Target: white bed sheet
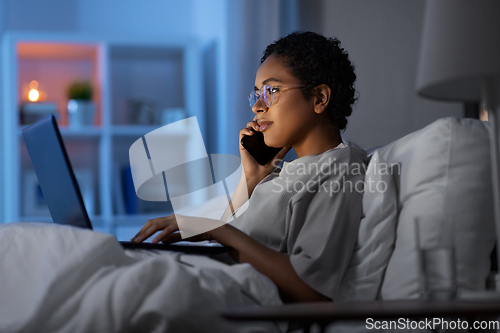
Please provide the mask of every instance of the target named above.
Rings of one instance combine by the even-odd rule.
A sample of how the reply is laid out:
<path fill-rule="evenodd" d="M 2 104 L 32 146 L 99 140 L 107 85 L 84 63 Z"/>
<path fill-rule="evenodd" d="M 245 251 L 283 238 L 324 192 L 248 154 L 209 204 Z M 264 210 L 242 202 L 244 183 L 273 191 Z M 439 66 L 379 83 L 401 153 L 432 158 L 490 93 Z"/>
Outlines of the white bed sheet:
<path fill-rule="evenodd" d="M 0 333 L 23 332 L 252 332 L 279 332 L 280 328 L 274 323 L 253 323 L 237 324 L 226 321 L 218 316 L 219 311 L 226 308 L 282 305 L 276 286 L 266 277 L 247 264 L 228 265 L 204 256 L 190 255 L 161 251 L 124 251 L 113 236 L 88 230 L 43 223 L 15 223 L 0 225 Z"/>

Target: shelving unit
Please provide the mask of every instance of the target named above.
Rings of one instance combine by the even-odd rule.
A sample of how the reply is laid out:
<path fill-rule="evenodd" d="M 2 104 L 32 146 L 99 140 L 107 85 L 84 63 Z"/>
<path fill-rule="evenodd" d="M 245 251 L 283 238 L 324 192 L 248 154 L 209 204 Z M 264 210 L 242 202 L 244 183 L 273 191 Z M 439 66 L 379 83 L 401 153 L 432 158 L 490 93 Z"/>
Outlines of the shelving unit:
<path fill-rule="evenodd" d="M 31 80 L 38 80 L 43 98 L 56 104 L 58 108 L 58 120 L 72 166 L 76 170 L 84 170 L 92 176 L 91 185 L 87 187 L 87 197 L 93 198 L 91 220 L 96 229 L 114 233 L 124 233 L 120 228 L 132 228 L 140 226 L 153 217 L 168 214 L 171 206 L 166 202 L 137 202 L 136 213 L 128 215 L 119 191 L 124 191 L 119 174 L 128 163 L 128 150 L 131 144 L 142 136 L 162 126 L 160 115 L 154 118 L 155 123 L 139 124 L 130 122 L 133 117 L 130 111 L 131 103 L 143 103 L 159 112 L 169 108 L 184 109 L 187 116 L 196 116 L 203 137 L 205 120 L 203 101 L 201 58 L 197 45 L 194 41 L 139 38 L 107 39 L 72 34 L 34 33 L 9 33 L 4 36 L 2 47 L 3 56 L 2 71 L 3 88 L 2 115 L 2 129 L 3 177 L 1 184 L 4 212 L 1 222 L 34 221 L 50 221 L 50 216 L 33 206 L 33 196 L 38 194 L 30 188 L 33 170 L 21 134 L 24 125 L 20 123 L 20 109 L 27 97 L 27 86 Z M 96 106 L 96 116 L 92 125 L 81 128 L 72 128 L 68 121 L 66 106 L 68 101 L 65 92 L 67 85 L 74 79 L 86 79 L 92 82 L 95 92 L 93 99 Z M 188 146 L 190 133 L 181 129 L 176 133 L 172 133 L 172 140 L 179 149 L 179 154 L 185 154 L 204 147 Z"/>

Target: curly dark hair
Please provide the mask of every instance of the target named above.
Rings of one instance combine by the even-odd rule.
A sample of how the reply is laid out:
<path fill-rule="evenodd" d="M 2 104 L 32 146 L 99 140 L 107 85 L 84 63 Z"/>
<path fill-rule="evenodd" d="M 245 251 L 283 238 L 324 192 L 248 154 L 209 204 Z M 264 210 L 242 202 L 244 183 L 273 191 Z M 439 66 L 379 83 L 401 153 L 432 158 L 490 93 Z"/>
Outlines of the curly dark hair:
<path fill-rule="evenodd" d="M 331 122 L 341 130 L 346 129 L 347 119 L 352 113 L 352 106 L 356 101 L 354 85 L 356 77 L 353 65 L 349 59 L 346 51 L 340 47 L 340 41 L 335 38 L 328 38 L 313 32 L 294 32 L 269 45 L 266 49 L 261 59 L 261 64 L 270 56 L 278 57 L 284 64 L 301 82 L 303 86 L 302 92 L 307 100 L 313 96 L 315 87 L 322 84 L 328 85 L 332 91 L 329 103 L 326 110 L 330 116 Z"/>

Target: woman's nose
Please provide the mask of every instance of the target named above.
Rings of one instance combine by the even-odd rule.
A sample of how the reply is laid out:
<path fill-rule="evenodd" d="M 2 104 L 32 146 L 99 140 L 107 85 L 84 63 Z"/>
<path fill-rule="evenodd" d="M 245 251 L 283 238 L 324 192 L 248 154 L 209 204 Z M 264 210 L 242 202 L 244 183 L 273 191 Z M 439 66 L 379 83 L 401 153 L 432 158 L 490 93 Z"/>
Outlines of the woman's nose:
<path fill-rule="evenodd" d="M 268 108 L 262 100 L 260 97 L 253 106 L 251 111 L 257 114 L 258 113 L 267 111 Z"/>

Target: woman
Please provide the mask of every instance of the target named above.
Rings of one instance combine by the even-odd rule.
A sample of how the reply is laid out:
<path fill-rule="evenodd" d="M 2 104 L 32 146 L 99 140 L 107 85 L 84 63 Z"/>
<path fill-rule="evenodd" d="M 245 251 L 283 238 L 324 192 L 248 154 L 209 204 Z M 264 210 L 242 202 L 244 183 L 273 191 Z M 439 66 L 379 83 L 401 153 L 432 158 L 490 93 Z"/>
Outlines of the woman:
<path fill-rule="evenodd" d="M 227 211 L 223 218 L 231 222 L 194 237 L 188 240 L 213 240 L 232 248 L 231 256 L 239 263 L 246 262 L 271 279 L 278 287 L 283 300 L 288 302 L 334 300 L 354 247 L 361 214 L 364 151 L 344 145 L 340 133 L 345 128 L 355 100 L 353 84 L 356 78 L 353 67 L 339 41 L 310 32 L 295 32 L 268 46 L 262 58 L 255 80 L 255 87 L 249 98 L 254 117 L 240 133 L 240 140 L 245 135 L 253 136 L 255 131 L 262 131 L 266 145 L 273 147 L 283 147 L 272 161 L 263 166 L 259 165 L 240 143 L 240 152 L 243 169 L 242 178 L 232 198 L 233 214 Z M 153 242 L 171 243 L 181 240 L 174 215 L 149 220 L 132 241 L 141 242 L 161 230 Z M 278 169 L 274 168 L 292 147 L 299 158 Z"/>

